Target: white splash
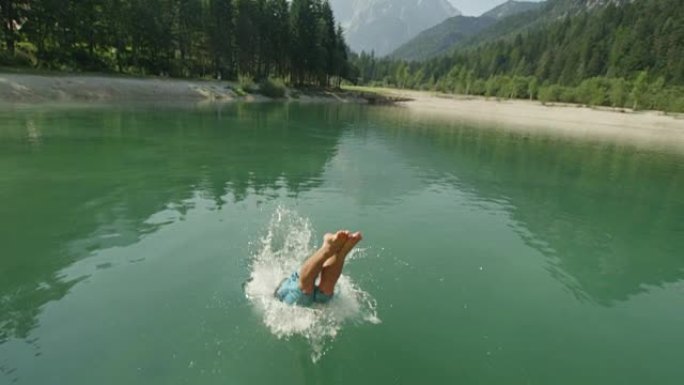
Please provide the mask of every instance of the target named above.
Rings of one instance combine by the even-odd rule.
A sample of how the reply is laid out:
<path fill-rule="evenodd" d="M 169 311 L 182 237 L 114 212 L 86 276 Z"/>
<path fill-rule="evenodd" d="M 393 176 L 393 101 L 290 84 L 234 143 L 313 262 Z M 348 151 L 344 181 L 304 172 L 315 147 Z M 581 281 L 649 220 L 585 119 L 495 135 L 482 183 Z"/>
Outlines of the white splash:
<path fill-rule="evenodd" d="M 299 268 L 301 264 L 315 249 L 311 246 L 313 231 L 310 222 L 293 211 L 280 207 L 274 213 L 265 236 L 261 240 L 257 252 L 252 256 L 250 281 L 245 285 L 245 292 L 248 299 L 263 317 L 263 322 L 278 339 L 288 339 L 294 336 L 303 336 L 312 348 L 312 359 L 315 363 L 324 355 L 330 342 L 334 340 L 344 324 L 367 322 L 377 324 L 381 322 L 377 315 L 375 300 L 367 293 L 362 290 L 347 276 L 343 275 L 338 282 L 334 299 L 328 304 L 305 308 L 286 305 L 276 299 L 273 294 L 282 280 Z M 347 263 L 359 257 L 362 251 L 356 250 L 347 259 Z"/>

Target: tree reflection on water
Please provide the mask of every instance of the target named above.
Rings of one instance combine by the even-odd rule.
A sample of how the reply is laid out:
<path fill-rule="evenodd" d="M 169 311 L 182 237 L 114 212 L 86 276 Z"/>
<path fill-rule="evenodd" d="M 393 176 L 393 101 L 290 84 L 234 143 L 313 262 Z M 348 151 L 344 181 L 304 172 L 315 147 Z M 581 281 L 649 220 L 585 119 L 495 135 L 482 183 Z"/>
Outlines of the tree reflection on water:
<path fill-rule="evenodd" d="M 389 134 L 395 138 L 406 159 L 420 163 L 419 168 L 436 170 L 436 177 L 446 183 L 458 183 L 458 189 L 470 190 L 482 200 L 503 203 L 517 224 L 519 233 L 528 245 L 547 256 L 549 273 L 562 282 L 579 298 L 608 306 L 648 290 L 648 286 L 660 286 L 684 279 L 684 260 L 680 251 L 684 248 L 684 236 L 677 237 L 672 234 L 684 234 L 684 171 L 682 154 L 669 154 L 621 144 L 570 139 L 494 128 L 480 129 L 458 123 L 442 124 L 439 129 L 429 125 L 412 123 L 409 116 L 400 114 L 389 117 L 383 114 Z M 421 156 L 426 146 L 432 149 L 431 157 Z"/>
<path fill-rule="evenodd" d="M 146 107 L 92 108 L 37 108 L 4 112 L 0 132 L 0 200 L 6 203 L 0 210 L 0 227 L 3 249 L 0 265 L 0 344 L 11 338 L 27 339 L 46 303 L 62 299 L 80 279 L 67 279 L 59 274 L 64 268 L 103 249 L 136 243 L 144 235 L 155 231 L 166 223 L 151 224 L 147 221 L 152 215 L 170 207 L 184 215 L 191 207 L 191 199 L 197 194 L 210 197 L 219 209 L 231 195 L 237 203 L 253 193 L 269 199 L 268 191 L 281 190 L 293 196 L 319 185 L 324 166 L 334 156 L 344 120 L 353 119 L 359 106 L 324 106 L 306 107 L 282 104 L 237 104 L 216 107 L 171 109 Z M 327 124 L 311 124 L 311 120 Z"/>

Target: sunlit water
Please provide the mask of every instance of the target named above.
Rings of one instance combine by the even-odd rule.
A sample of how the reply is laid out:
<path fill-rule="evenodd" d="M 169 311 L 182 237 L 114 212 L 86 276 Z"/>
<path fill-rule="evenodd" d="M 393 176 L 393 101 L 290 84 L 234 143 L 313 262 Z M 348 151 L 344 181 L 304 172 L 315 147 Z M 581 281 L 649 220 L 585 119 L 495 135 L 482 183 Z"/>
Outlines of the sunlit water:
<path fill-rule="evenodd" d="M 411 384 L 434 383 L 501 384 L 681 384 L 684 311 L 684 155 L 673 148 L 662 149 L 590 138 L 557 137 L 550 133 L 475 126 L 457 121 L 427 121 L 401 109 L 350 105 L 238 104 L 219 106 L 52 106 L 0 107 L 0 384 Z M 308 309 L 285 307 L 271 297 L 274 290 L 320 243 L 324 233 L 339 229 L 362 230 L 365 240 L 349 260 L 332 304 Z"/>

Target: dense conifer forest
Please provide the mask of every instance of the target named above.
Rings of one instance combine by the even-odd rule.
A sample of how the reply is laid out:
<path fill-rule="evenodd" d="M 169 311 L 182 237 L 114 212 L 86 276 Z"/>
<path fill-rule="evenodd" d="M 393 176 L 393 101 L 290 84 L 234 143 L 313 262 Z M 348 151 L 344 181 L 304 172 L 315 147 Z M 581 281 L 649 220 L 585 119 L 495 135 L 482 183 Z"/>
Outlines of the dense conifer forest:
<path fill-rule="evenodd" d="M 347 47 L 327 0 L 174 0 L 0 0 L 0 66 L 25 66 L 56 70 L 109 72 L 178 77 L 210 77 L 228 79 L 243 77 L 262 79 L 272 76 L 287 79 L 294 84 L 338 85 L 348 72 Z"/>
<path fill-rule="evenodd" d="M 567 102 L 594 105 L 684 112 L 684 3 L 680 0 L 638 0 L 618 5 L 611 3 L 604 7 L 586 8 L 580 11 L 555 17 L 548 22 L 493 40 L 458 50 L 449 55 L 421 62 L 409 62 L 375 57 L 371 54 L 363 53 L 353 58 L 360 83 L 406 88 L 435 90 L 452 93 L 503 98 L 523 98 L 552 102 Z M 567 0 L 550 0 L 546 6 L 549 10 Z M 512 17 L 530 19 L 529 14 Z M 510 24 L 516 20 L 503 21 Z"/>
<path fill-rule="evenodd" d="M 603 6 L 587 6 L 590 2 L 582 0 L 549 0 L 542 10 L 508 17 L 475 37 L 477 43 L 466 45 L 447 55 L 424 61 L 407 61 L 376 57 L 371 53 L 351 54 L 327 0 L 0 0 L 0 66 L 145 75 L 234 79 L 265 79 L 276 77 L 295 85 L 339 86 L 343 79 L 356 83 L 502 98 L 520 98 L 550 102 L 565 102 L 599 106 L 684 112 L 684 2 L 676 0 L 599 1 Z M 569 5 L 582 6 L 569 13 Z M 534 20 L 544 13 L 547 18 Z"/>

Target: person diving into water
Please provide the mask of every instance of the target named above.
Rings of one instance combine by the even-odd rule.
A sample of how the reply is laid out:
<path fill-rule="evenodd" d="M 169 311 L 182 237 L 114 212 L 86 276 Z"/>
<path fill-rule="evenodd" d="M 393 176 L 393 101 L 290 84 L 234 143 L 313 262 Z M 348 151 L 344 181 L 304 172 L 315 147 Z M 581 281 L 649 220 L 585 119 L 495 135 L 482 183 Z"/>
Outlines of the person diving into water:
<path fill-rule="evenodd" d="M 350 252 L 363 238 L 361 232 L 351 233 L 347 231 L 339 231 L 334 234 L 329 233 L 324 236 L 323 245 L 305 261 L 301 268 L 283 281 L 275 293 L 275 297 L 288 305 L 309 306 L 315 303 L 327 304 L 333 297 L 336 284 L 340 277 L 343 269 L 346 257 Z M 318 278 L 318 285 L 315 284 Z"/>

